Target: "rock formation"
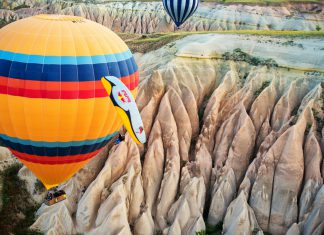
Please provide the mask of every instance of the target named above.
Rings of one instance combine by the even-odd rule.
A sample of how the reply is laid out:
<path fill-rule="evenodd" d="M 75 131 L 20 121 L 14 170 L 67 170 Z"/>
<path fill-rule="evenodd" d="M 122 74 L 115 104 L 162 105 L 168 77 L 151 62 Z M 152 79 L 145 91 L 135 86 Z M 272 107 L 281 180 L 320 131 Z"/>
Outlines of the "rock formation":
<path fill-rule="evenodd" d="M 106 148 L 68 182 L 60 186 L 68 195 L 68 199 L 51 207 L 43 206 L 37 211 L 37 219 L 32 227 L 48 234 L 158 234 L 194 234 L 209 227 L 222 226 L 224 234 L 262 234 L 268 232 L 275 234 L 322 234 L 324 230 L 323 177 L 323 145 L 324 105 L 323 76 L 320 72 L 315 75 L 292 69 L 262 66 L 253 66 L 243 61 L 239 62 L 211 58 L 203 59 L 194 58 L 197 50 L 187 50 L 196 37 L 189 37 L 145 55 L 136 54 L 136 60 L 140 66 L 141 80 L 137 101 L 149 141 L 143 146 L 137 146 L 128 136 L 122 144 Z M 203 48 L 204 43 L 212 46 L 212 35 L 200 42 Z M 32 186 L 33 179 L 24 168 L 19 175 L 28 176 Z M 191 53 L 191 58 L 181 56 L 185 49 L 187 55 Z M 324 64 L 318 63 L 319 68 L 324 70 Z"/>

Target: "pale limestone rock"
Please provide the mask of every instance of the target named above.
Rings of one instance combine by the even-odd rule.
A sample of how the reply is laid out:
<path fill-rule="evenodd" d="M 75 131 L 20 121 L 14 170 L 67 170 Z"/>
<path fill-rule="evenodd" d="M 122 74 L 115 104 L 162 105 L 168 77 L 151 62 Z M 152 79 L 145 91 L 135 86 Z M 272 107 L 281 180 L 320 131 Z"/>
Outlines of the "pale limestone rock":
<path fill-rule="evenodd" d="M 213 187 L 212 198 L 211 204 L 208 217 L 208 222 L 214 225 L 223 220 L 227 207 L 232 200 L 236 192 L 237 188 L 241 181 L 249 164 L 250 159 L 254 145 L 255 139 L 255 130 L 252 122 L 246 112 L 246 111 L 242 101 L 237 107 L 236 111 L 222 125 L 217 134 L 214 153 L 215 155 L 215 161 L 216 181 Z M 217 186 L 222 184 L 222 180 L 217 179 L 219 174 L 224 174 L 223 172 L 233 173 L 235 178 L 235 183 L 230 183 L 231 187 L 224 188 Z M 218 203 L 221 197 L 223 197 L 224 204 L 220 206 Z M 228 173 L 225 173 L 224 179 L 226 178 Z M 222 192 L 225 188 L 226 192 Z"/>
<path fill-rule="evenodd" d="M 154 233 L 154 222 L 150 210 L 146 210 L 146 208 L 142 208 L 141 214 L 135 224 L 134 229 L 134 234 L 143 235 L 153 235 Z"/>
<path fill-rule="evenodd" d="M 220 121 L 219 118 L 219 114 L 221 107 L 222 103 L 224 103 L 226 98 L 227 98 L 237 91 L 238 87 L 237 86 L 239 79 L 238 75 L 236 71 L 229 71 L 225 76 L 222 82 L 213 93 L 209 100 L 204 112 L 204 115 L 203 119 L 204 123 L 198 140 L 197 141 L 197 149 L 204 145 L 206 146 L 209 152 L 212 152 L 214 145 L 214 136 Z"/>
<path fill-rule="evenodd" d="M 141 167 L 139 153 L 136 144 L 130 140 L 128 147 L 127 155 L 128 160 L 125 171 L 121 177 L 111 186 L 106 194 L 102 194 L 101 198 L 102 202 L 98 210 L 94 226 L 95 228 L 88 234 L 114 234 L 118 233 L 127 234 L 131 234 L 130 225 L 133 225 L 139 214 L 140 210 L 140 206 L 143 200 L 143 196 L 142 183 L 140 179 L 141 171 Z"/>
<path fill-rule="evenodd" d="M 18 177 L 23 180 L 24 180 L 26 184 L 26 188 L 30 194 L 31 194 L 34 201 L 38 203 L 42 203 L 45 198 L 46 194 L 46 190 L 44 186 L 41 187 L 43 188 L 39 188 L 38 189 L 37 184 L 42 184 L 36 177 L 27 167 L 23 166 L 19 171 L 18 173 Z"/>
<path fill-rule="evenodd" d="M 302 100 L 306 94 L 308 90 L 308 84 L 303 80 L 300 80 L 296 81 L 292 81 L 289 87 L 284 96 L 282 96 L 276 104 L 276 105 L 273 111 L 272 118 L 271 126 L 274 131 L 277 131 L 289 120 L 294 109 L 298 109 L 298 107 L 296 107 Z"/>
<path fill-rule="evenodd" d="M 299 222 L 303 221 L 310 211 L 312 206 L 313 205 L 316 194 L 320 188 L 322 184 L 311 179 L 307 179 L 309 180 L 305 181 L 302 193 L 300 197 L 299 214 L 298 220 Z"/>
<path fill-rule="evenodd" d="M 201 145 L 201 146 L 196 154 L 195 160 L 199 167 L 199 171 L 200 173 L 203 177 L 206 188 L 207 189 L 209 189 L 210 184 L 210 180 L 212 167 L 212 160 L 211 156 L 209 152 L 205 146 L 205 144 Z"/>
<path fill-rule="evenodd" d="M 279 137 L 266 154 L 259 168 L 257 177 L 252 189 L 250 200 L 250 205 L 254 210 L 259 224 L 262 229 L 277 234 L 282 234 L 286 232 L 290 225 L 297 221 L 297 214 L 298 210 L 297 203 L 297 199 L 301 186 L 303 177 L 304 165 L 302 145 L 307 122 L 309 119 L 310 108 L 308 106 L 300 116 L 297 124 L 287 130 L 284 134 Z"/>
<path fill-rule="evenodd" d="M 21 164 L 18 160 L 11 152 L 8 148 L 0 146 L 0 172 L 4 171 L 4 170 L 13 165 L 17 164 Z"/>
<path fill-rule="evenodd" d="M 237 121 L 237 125 L 234 127 L 236 132 L 234 137 L 233 137 L 231 145 L 228 152 L 228 156 L 226 162 L 225 167 L 231 168 L 234 170 L 236 181 L 236 185 L 239 185 L 242 179 L 249 164 L 250 158 L 253 150 L 255 139 L 255 130 L 253 124 L 251 120 L 247 114 L 243 106 L 238 109 L 240 113 L 239 119 Z"/>
<path fill-rule="evenodd" d="M 197 105 L 196 99 L 193 93 L 189 87 L 185 85 L 184 84 L 182 88 L 181 86 L 181 98 L 184 105 L 187 113 L 190 120 L 191 127 L 192 131 L 192 137 L 190 138 L 194 139 L 197 138 L 197 137 L 199 133 L 199 121 Z"/>
<path fill-rule="evenodd" d="M 294 223 L 289 229 L 286 233 L 286 235 L 297 235 L 301 234 L 299 226 L 295 223 Z"/>
<path fill-rule="evenodd" d="M 234 197 L 236 190 L 236 182 L 234 170 L 230 168 L 226 173 L 219 178 L 219 182 L 215 182 L 214 186 L 212 193 L 212 199 L 207 220 L 209 224 L 215 225 L 222 221 L 225 215 L 227 207 L 230 204 Z"/>
<path fill-rule="evenodd" d="M 244 178 L 240 186 L 239 191 L 243 190 L 247 198 L 249 197 L 252 187 L 257 177 L 258 171 L 259 168 L 267 152 L 270 148 L 283 133 L 288 129 L 289 125 L 287 124 L 281 128 L 278 132 L 272 131 L 269 133 L 263 141 L 258 151 L 257 156 L 252 162 L 249 166 L 246 173 Z"/>
<path fill-rule="evenodd" d="M 102 195 L 105 195 L 105 192 L 108 191 L 111 186 L 123 173 L 125 169 L 127 162 L 131 159 L 128 159 L 128 142 L 122 142 L 117 146 L 113 147 L 105 164 L 105 165 L 98 175 L 91 183 L 84 194 L 81 198 L 78 204 L 76 214 L 76 221 L 78 228 L 78 230 L 85 231 L 89 230 L 92 226 L 95 220 L 101 203 L 103 202 Z"/>
<path fill-rule="evenodd" d="M 178 138 L 179 154 L 182 161 L 188 161 L 188 154 L 191 141 L 192 133 L 192 129 L 190 119 L 182 100 L 180 96 L 172 89 L 171 89 L 167 91 L 165 95 L 167 96 L 169 101 L 165 101 L 170 103 L 170 115 L 173 115 L 176 126 L 176 127 Z M 163 109 L 160 109 L 159 112 L 163 113 L 163 117 L 166 122 L 168 119 L 166 115 L 168 114 L 167 111 L 165 113 Z M 163 107 L 163 102 L 162 100 L 160 107 L 160 108 Z M 165 144 L 167 145 L 167 143 L 165 140 Z"/>
<path fill-rule="evenodd" d="M 316 133 L 314 131 L 312 127 L 307 137 L 304 147 L 305 168 L 304 179 L 304 185 L 302 193 L 300 197 L 299 214 L 299 221 L 304 220 L 306 214 L 309 212 L 317 192 L 323 183 L 323 180 L 321 176 L 321 167 L 322 155 L 320 147 L 316 137 Z"/>
<path fill-rule="evenodd" d="M 225 218 L 224 219 L 223 230 L 223 234 L 232 234 L 230 235 L 239 234 L 263 234 L 263 233 L 258 224 L 252 209 L 248 204 L 244 193 L 242 191 L 239 196 L 233 201 L 231 203 L 227 209 Z"/>
<path fill-rule="evenodd" d="M 321 145 L 322 153 L 324 153 L 324 128 L 323 126 L 322 132 L 322 136 Z M 323 179 L 324 177 L 324 162 L 323 160 L 322 164 L 321 173 Z"/>
<path fill-rule="evenodd" d="M 189 232 L 187 233 L 191 235 L 195 235 L 200 231 L 204 231 L 206 228 L 204 220 L 202 216 L 201 215 L 198 219 L 191 224 L 188 230 Z"/>
<path fill-rule="evenodd" d="M 68 235 L 76 233 L 75 219 L 72 215 L 76 212 L 78 206 L 79 200 L 82 195 L 82 190 L 88 186 L 94 179 L 102 168 L 107 155 L 108 150 L 109 149 L 105 148 L 96 156 L 82 169 L 70 180 L 64 184 L 59 187 L 67 193 L 67 199 L 63 201 L 52 206 L 47 206 L 43 203 L 41 207 L 37 212 L 37 219 L 31 227 L 33 229 L 41 231 L 47 234 L 66 234 Z M 27 176 L 31 179 L 35 179 L 31 176 Z"/>
<path fill-rule="evenodd" d="M 178 49 L 175 56 L 190 59 L 194 58 L 199 59 L 203 58 L 208 59 L 214 58 L 214 55 L 206 55 L 198 53 L 206 51 L 211 52 L 216 51 L 220 56 L 227 52 L 231 53 L 238 48 L 252 56 L 260 58 L 273 59 L 279 66 L 283 66 L 289 68 L 304 70 L 307 68 L 311 68 L 317 71 L 322 71 L 323 65 L 322 61 L 324 57 L 324 51 L 317 51 L 316 56 L 315 57 L 312 48 L 313 47 L 318 48 L 314 50 L 318 50 L 322 49 L 319 45 L 323 44 L 323 39 L 317 39 L 318 46 L 311 46 L 310 41 L 309 40 L 295 39 L 293 46 L 285 46 L 289 41 L 288 39 L 269 37 L 264 37 L 248 35 L 205 35 L 202 37 L 198 34 L 189 36 L 177 41 Z M 304 75 L 312 75 L 312 72 L 307 73 Z M 198 46 L 202 50 L 195 50 Z M 288 85 L 287 81 L 283 81 Z M 309 48 L 306 51 L 305 48 Z"/>
<path fill-rule="evenodd" d="M 9 159 L 13 157 L 13 156 L 10 150 L 9 149 L 4 147 L 0 147 L 0 161 L 8 160 Z"/>
<path fill-rule="evenodd" d="M 141 116 L 143 121 L 145 130 L 145 133 L 149 136 L 157 110 L 159 104 L 161 99 L 164 92 L 164 86 L 161 75 L 158 71 L 155 71 L 150 78 L 146 80 L 145 85 L 142 85 L 139 90 L 139 94 L 136 98 L 137 104 L 138 102 L 138 107 L 141 112 Z"/>
<path fill-rule="evenodd" d="M 199 221 L 203 220 L 203 211 L 205 199 L 205 186 L 204 181 L 202 177 L 198 178 L 193 176 L 188 184 L 187 184 L 178 200 L 173 204 L 168 213 L 168 223 L 172 225 L 164 230 L 164 234 L 175 234 L 173 235 L 182 234 L 195 234 L 202 229 L 201 222 L 197 223 Z"/>
<path fill-rule="evenodd" d="M 289 229 L 286 234 L 289 235 L 301 234 L 310 235 L 319 235 L 323 234 L 324 230 L 324 224 L 323 220 L 324 212 L 324 186 L 322 186 L 318 192 L 314 201 L 312 209 L 310 212 L 302 222 L 298 223 L 294 223 Z"/>
<path fill-rule="evenodd" d="M 69 210 L 64 204 L 65 203 L 59 203 L 49 207 L 44 204 L 42 206 L 38 211 L 38 215 L 40 215 L 33 225 L 30 228 L 34 230 L 38 230 L 43 232 L 49 235 L 61 234 L 63 235 L 76 234 L 76 230 L 74 226 L 74 223 Z"/>
<path fill-rule="evenodd" d="M 265 87 L 257 97 L 253 103 L 250 110 L 249 114 L 254 125 L 257 137 L 256 148 L 259 147 L 266 137 L 271 131 L 270 122 L 271 115 L 276 102 L 277 102 L 279 97 L 277 83 L 276 79 L 271 80 L 273 81 L 269 80 L 264 82 L 265 85 L 267 82 L 271 82 L 269 86 Z M 274 74 L 272 74 L 272 78 L 275 78 Z"/>
<path fill-rule="evenodd" d="M 161 101 L 160 108 L 157 119 L 163 129 L 162 138 L 164 143 L 165 161 L 165 168 L 163 178 L 161 182 L 160 189 L 156 202 L 156 214 L 155 218 L 158 228 L 162 231 L 167 225 L 166 221 L 168 212 L 175 199 L 177 191 L 180 174 L 180 164 L 179 141 L 177 131 L 176 123 L 175 117 L 172 112 L 173 110 L 177 111 L 178 109 L 174 106 L 172 106 L 177 104 L 172 102 L 178 96 L 171 88 Z M 182 115 L 182 113 L 178 113 L 178 115 Z"/>
<path fill-rule="evenodd" d="M 152 136 L 154 136 L 154 141 L 149 140 L 149 147 L 145 156 L 145 159 L 143 167 L 143 171 L 142 175 L 144 191 L 146 200 L 146 205 L 148 206 L 148 210 L 151 211 L 153 210 L 153 206 L 157 198 L 163 176 L 164 156 L 163 147 L 163 143 L 161 135 L 161 129 L 160 125 L 156 124 L 154 128 L 153 126 Z"/>
<path fill-rule="evenodd" d="M 215 165 L 216 169 L 219 169 L 226 165 L 226 167 L 234 169 L 237 183 L 240 181 L 243 176 L 248 165 L 252 150 L 254 146 L 255 136 L 255 132 L 253 124 L 251 120 L 247 114 L 245 108 L 241 102 L 237 107 L 235 112 L 225 121 L 217 133 L 214 152 L 215 160 Z"/>

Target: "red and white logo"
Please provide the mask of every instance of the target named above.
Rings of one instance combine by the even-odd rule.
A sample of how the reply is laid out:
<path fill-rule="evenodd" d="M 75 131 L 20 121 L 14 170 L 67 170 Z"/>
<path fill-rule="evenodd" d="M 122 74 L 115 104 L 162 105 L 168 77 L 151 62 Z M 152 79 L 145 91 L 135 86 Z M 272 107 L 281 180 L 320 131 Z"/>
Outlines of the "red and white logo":
<path fill-rule="evenodd" d="M 144 131 L 142 130 L 144 130 L 142 126 L 139 127 L 139 131 L 136 132 L 140 134 Z"/>
<path fill-rule="evenodd" d="M 124 103 L 130 103 L 131 101 L 130 97 L 129 96 L 125 90 L 122 90 L 118 92 L 118 96 L 119 100 L 120 100 Z"/>

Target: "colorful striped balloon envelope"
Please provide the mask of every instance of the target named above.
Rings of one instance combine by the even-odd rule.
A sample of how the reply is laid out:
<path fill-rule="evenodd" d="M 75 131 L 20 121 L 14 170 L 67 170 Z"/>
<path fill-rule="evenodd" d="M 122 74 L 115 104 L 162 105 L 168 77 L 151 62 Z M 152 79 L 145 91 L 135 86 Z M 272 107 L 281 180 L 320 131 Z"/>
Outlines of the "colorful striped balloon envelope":
<path fill-rule="evenodd" d="M 44 184 L 49 189 L 70 178 L 104 147 L 120 127 L 122 123 L 101 81 L 102 76 L 114 76 L 121 80 L 135 96 L 139 78 L 137 66 L 130 51 L 124 42 L 113 32 L 101 25 L 83 18 L 74 16 L 48 15 L 38 15 L 14 22 L 0 29 L 0 138 L 20 161 L 30 169 Z"/>

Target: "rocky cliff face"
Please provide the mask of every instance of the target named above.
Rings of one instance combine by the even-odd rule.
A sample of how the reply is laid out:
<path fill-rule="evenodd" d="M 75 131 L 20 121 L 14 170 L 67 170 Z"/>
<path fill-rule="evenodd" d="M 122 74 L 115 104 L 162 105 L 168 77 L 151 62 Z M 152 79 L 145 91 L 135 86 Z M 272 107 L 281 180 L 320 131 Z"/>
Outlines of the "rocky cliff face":
<path fill-rule="evenodd" d="M 56 0 L 52 1 L 36 0 L 6 0 L 1 3 L 4 10 L 0 10 L 0 18 L 9 21 L 37 14 L 44 13 L 66 14 L 83 16 L 106 26 L 117 32 L 138 33 L 167 32 L 176 30 L 174 25 L 168 16 L 166 16 L 161 2 L 105 1 L 100 0 L 92 1 L 72 1 Z M 202 2 L 196 12 L 181 28 L 181 30 L 189 31 L 258 29 L 291 30 L 316 30 L 317 25 L 324 29 L 324 9 L 322 4 L 287 4 L 280 6 L 261 6 L 237 5 L 226 5 Z"/>
<path fill-rule="evenodd" d="M 141 81 L 137 102 L 140 109 L 149 142 L 144 146 L 137 146 L 128 136 L 125 142 L 105 149 L 69 181 L 60 187 L 68 193 L 68 199 L 51 207 L 44 205 L 37 212 L 38 217 L 32 227 L 48 234 L 74 234 L 78 233 L 95 234 L 195 234 L 213 225 L 222 224 L 223 234 L 262 234 L 268 232 L 275 234 L 323 234 L 324 228 L 323 180 L 324 174 L 323 154 L 324 144 L 324 76 L 320 72 L 306 73 L 300 70 L 262 66 L 253 66 L 245 62 L 238 62 L 209 58 L 199 58 L 195 47 L 189 50 L 191 43 L 197 43 L 196 37 L 188 37 L 145 55 L 135 55 L 141 71 Z M 200 48 L 211 48 L 200 53 L 207 54 L 216 49 L 214 42 L 220 35 L 209 35 L 200 41 Z M 312 39 L 308 39 L 303 42 L 313 44 Z M 273 51 L 278 43 L 272 43 Z M 301 59 L 304 52 L 300 47 Z"/>

